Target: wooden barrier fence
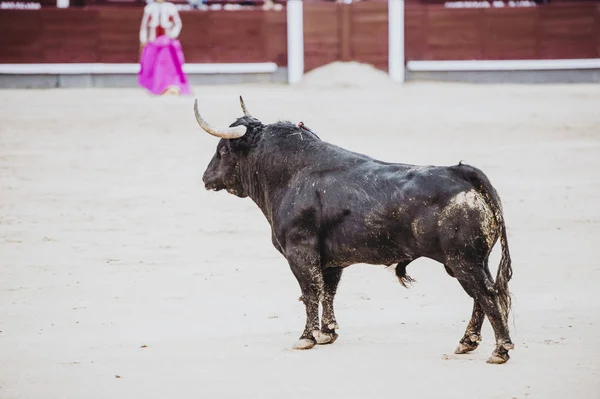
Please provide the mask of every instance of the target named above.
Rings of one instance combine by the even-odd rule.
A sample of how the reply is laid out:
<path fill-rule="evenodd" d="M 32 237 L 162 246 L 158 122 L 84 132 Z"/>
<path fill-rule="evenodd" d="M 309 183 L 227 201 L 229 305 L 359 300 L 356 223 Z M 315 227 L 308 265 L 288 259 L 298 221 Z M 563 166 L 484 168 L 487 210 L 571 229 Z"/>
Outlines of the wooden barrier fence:
<path fill-rule="evenodd" d="M 543 59 L 600 58 L 600 3 L 595 1 L 581 2 L 572 1 L 520 8 L 455 9 L 436 4 L 407 2 L 405 10 L 405 60 Z M 0 10 L 0 25 L 4 29 L 0 40 L 0 63 L 135 63 L 138 59 L 138 32 L 143 8 L 84 7 L 64 9 L 43 8 L 39 10 Z M 180 37 L 188 63 L 274 62 L 281 67 L 287 64 L 286 12 L 251 9 L 232 11 L 181 11 L 183 29 Z M 386 71 L 388 60 L 388 30 L 387 1 L 365 1 L 351 4 L 319 3 L 305 3 L 304 11 L 305 71 L 337 60 L 366 62 Z"/>
<path fill-rule="evenodd" d="M 567 2 L 541 5 L 536 7 L 510 8 L 454 9 L 436 5 L 407 4 L 405 15 L 406 31 L 406 60 L 486 60 L 561 59 L 600 58 L 600 2 Z"/>
<path fill-rule="evenodd" d="M 0 25 L 3 29 L 3 34 L 0 38 L 0 63 L 134 63 L 138 61 L 139 51 L 139 30 L 143 8 L 85 8 L 81 9 L 71 8 L 67 9 L 16 10 L 0 11 Z M 264 12 L 260 10 L 241 10 L 232 12 L 216 11 L 180 11 L 183 27 L 180 37 L 187 63 L 197 63 L 275 62 L 279 65 L 287 65 L 286 12 Z"/>

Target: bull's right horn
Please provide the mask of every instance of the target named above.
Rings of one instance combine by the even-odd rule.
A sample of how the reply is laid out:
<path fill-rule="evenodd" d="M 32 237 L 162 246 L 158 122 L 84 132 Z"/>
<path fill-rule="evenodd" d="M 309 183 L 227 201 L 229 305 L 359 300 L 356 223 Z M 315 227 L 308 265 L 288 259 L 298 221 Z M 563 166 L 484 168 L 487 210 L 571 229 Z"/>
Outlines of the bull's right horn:
<path fill-rule="evenodd" d="M 243 100 L 242 96 L 240 94 L 240 104 L 245 116 L 247 117 L 251 117 L 252 116 L 247 109 Z"/>
<path fill-rule="evenodd" d="M 194 107 L 194 111 L 197 122 L 203 130 L 212 135 L 220 138 L 229 139 L 234 139 L 242 137 L 247 131 L 246 126 L 239 126 L 224 128 L 216 128 L 212 126 L 202 118 L 199 112 L 198 107 L 198 102 L 195 98 Z"/>

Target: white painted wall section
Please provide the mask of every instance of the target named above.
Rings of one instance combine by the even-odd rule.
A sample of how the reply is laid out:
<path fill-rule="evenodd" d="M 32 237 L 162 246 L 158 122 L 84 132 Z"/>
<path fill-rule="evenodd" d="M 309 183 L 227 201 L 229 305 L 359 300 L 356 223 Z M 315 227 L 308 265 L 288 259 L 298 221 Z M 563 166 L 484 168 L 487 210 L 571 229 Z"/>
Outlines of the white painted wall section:
<path fill-rule="evenodd" d="M 301 80 L 304 73 L 304 52 L 303 29 L 303 5 L 302 0 L 289 0 L 287 3 L 287 28 L 288 60 L 288 83 L 293 84 L 298 82 Z"/>
<path fill-rule="evenodd" d="M 388 52 L 389 62 L 388 66 L 390 78 L 395 82 L 404 82 L 405 78 L 404 67 L 405 60 L 404 43 L 404 0 L 388 0 L 388 30 L 389 38 L 388 42 L 389 48 Z"/>
<path fill-rule="evenodd" d="M 596 69 L 600 68 L 600 59 L 550 59 L 546 60 L 476 60 L 454 61 L 409 61 L 406 68 L 411 71 L 420 72 L 457 71 L 512 71 L 535 70 L 567 70 L 590 69 Z"/>
<path fill-rule="evenodd" d="M 38 74 L 132 74 L 137 74 L 140 70 L 140 65 L 136 63 L 67 63 L 65 64 L 0 64 L 0 74 L 13 74 L 17 75 Z M 268 62 L 266 63 L 234 63 L 184 64 L 183 67 L 184 72 L 192 74 L 228 74 L 259 73 L 272 73 L 276 72 L 278 68 L 275 63 Z"/>

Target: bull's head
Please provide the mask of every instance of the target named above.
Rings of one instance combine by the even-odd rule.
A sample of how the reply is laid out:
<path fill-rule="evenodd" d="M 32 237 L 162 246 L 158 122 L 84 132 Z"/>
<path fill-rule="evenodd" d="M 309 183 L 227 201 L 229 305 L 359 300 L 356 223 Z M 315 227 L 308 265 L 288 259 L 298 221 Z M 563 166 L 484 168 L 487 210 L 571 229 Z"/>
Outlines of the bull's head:
<path fill-rule="evenodd" d="M 244 113 L 244 117 L 239 118 L 227 128 L 218 128 L 211 125 L 203 119 L 198 110 L 197 99 L 194 104 L 194 110 L 196 119 L 201 128 L 208 133 L 221 139 L 218 144 L 216 152 L 209 164 L 203 176 L 203 181 L 207 190 L 212 190 L 219 191 L 225 189 L 230 193 L 242 198 L 247 197 L 248 193 L 243 184 L 241 172 L 241 164 L 246 156 L 253 140 L 257 132 L 263 126 L 261 122 L 251 116 L 246 107 L 240 95 L 240 103 Z"/>

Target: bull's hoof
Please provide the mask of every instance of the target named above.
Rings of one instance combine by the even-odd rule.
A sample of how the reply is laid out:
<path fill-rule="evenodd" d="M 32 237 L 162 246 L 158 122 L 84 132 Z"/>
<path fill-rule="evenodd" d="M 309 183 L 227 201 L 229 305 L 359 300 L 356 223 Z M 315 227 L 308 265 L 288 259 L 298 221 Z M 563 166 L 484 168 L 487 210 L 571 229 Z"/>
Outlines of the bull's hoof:
<path fill-rule="evenodd" d="M 506 350 L 513 350 L 515 346 L 512 342 L 506 342 L 502 344 L 502 347 Z"/>
<path fill-rule="evenodd" d="M 469 340 L 474 343 L 477 343 L 482 341 L 482 339 L 481 335 L 476 334 L 472 334 L 469 336 Z"/>
<path fill-rule="evenodd" d="M 460 342 L 454 353 L 457 354 L 465 354 L 477 349 L 478 345 L 478 343 L 464 343 Z"/>
<path fill-rule="evenodd" d="M 329 330 L 334 330 L 339 329 L 339 326 L 337 322 L 335 322 L 328 324 L 327 327 Z"/>
<path fill-rule="evenodd" d="M 503 353 L 494 352 L 490 358 L 487 361 L 488 364 L 502 364 L 507 362 L 510 358 L 510 357 L 507 353 L 501 354 Z"/>
<path fill-rule="evenodd" d="M 460 342 L 458 346 L 455 351 L 455 354 L 463 354 L 468 353 L 478 348 L 479 343 L 481 340 L 481 336 L 477 334 L 472 334 L 467 338 L 463 338 Z"/>
<path fill-rule="evenodd" d="M 317 344 L 321 345 L 328 344 L 332 344 L 337 339 L 338 335 L 334 332 L 316 331 L 314 334 Z"/>
<path fill-rule="evenodd" d="M 304 338 L 299 340 L 294 344 L 293 349 L 301 350 L 305 350 L 310 349 L 315 346 L 316 342 L 313 340 L 306 338 Z"/>

